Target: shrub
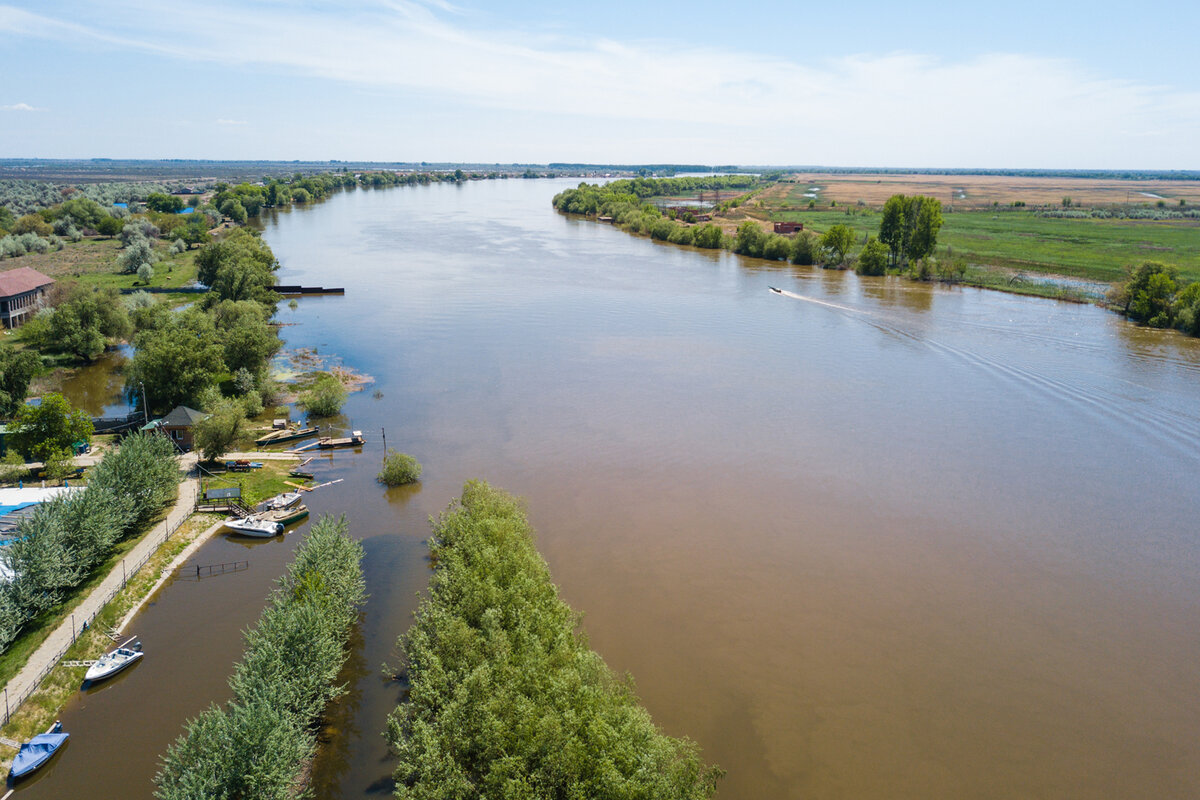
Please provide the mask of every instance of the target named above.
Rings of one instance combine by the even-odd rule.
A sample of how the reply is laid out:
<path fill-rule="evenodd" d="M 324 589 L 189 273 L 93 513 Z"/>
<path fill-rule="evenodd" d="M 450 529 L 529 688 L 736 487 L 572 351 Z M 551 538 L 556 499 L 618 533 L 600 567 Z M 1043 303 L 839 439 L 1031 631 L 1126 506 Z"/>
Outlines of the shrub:
<path fill-rule="evenodd" d="M 413 457 L 390 448 L 385 457 L 383 467 L 376 479 L 390 487 L 414 483 L 419 480 L 422 470 L 420 463 Z"/>
<path fill-rule="evenodd" d="M 365 597 L 361 567 L 362 547 L 347 536 L 345 519 L 324 518 L 314 525 L 269 601 L 256 627 L 245 634 L 246 649 L 229 682 L 234 694 L 225 710 L 214 705 L 186 724 L 186 732 L 170 746 L 155 777 L 157 799 L 166 800 L 189 798 L 266 798 L 281 800 L 305 795 L 296 784 L 299 773 L 315 750 L 317 727 L 313 724 L 330 701 L 343 690 L 334 683 L 347 655 L 349 636 Z"/>
<path fill-rule="evenodd" d="M 154 274 L 154 268 L 148 263 L 142 263 L 137 269 L 137 278 L 144 284 L 149 284 L 153 278 Z"/>
<path fill-rule="evenodd" d="M 331 416 L 339 413 L 347 397 L 347 392 L 344 386 L 334 376 L 327 374 L 321 374 L 317 378 L 311 388 L 301 393 L 299 400 L 300 405 L 304 407 L 309 415 L 318 417 Z"/>

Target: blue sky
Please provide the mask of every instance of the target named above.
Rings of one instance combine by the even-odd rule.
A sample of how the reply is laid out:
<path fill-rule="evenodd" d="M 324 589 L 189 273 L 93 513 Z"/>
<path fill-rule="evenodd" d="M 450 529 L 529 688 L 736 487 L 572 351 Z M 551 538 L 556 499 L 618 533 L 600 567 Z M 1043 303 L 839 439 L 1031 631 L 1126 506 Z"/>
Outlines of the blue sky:
<path fill-rule="evenodd" d="M 1118 3 L 1103 2 L 909 3 L 706 2 L 479 3 L 438 0 L 206 0 L 200 3 L 147 0 L 0 2 L 0 157 L 215 158 L 637 163 L 664 162 L 881 166 L 1200 169 L 1200 75 L 1195 52 L 1200 2 Z"/>

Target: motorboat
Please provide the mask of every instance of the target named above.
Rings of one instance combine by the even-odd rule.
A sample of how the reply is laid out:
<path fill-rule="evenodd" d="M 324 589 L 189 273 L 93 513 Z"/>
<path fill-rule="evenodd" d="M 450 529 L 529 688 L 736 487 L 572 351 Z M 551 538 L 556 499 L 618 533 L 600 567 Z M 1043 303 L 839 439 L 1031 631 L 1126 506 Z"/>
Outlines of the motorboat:
<path fill-rule="evenodd" d="M 115 650 L 104 655 L 89 667 L 85 675 L 85 681 L 94 682 L 110 677 L 135 663 L 143 657 L 140 642 L 136 642 L 130 647 L 120 646 Z"/>
<path fill-rule="evenodd" d="M 294 491 L 290 492 L 286 492 L 271 498 L 264 503 L 265 510 L 272 511 L 286 509 L 299 504 L 302 498 L 299 492 Z"/>
<path fill-rule="evenodd" d="M 61 723 L 56 721 L 46 733 L 36 735 L 21 745 L 17 754 L 13 761 L 10 772 L 10 778 L 15 781 L 37 770 L 50 760 L 55 753 L 68 739 L 69 734 L 63 733 Z"/>
<path fill-rule="evenodd" d="M 277 535 L 283 531 L 284 525 L 278 522 L 252 517 L 239 518 L 235 516 L 225 520 L 224 525 L 236 533 L 257 538 L 269 538 Z"/>

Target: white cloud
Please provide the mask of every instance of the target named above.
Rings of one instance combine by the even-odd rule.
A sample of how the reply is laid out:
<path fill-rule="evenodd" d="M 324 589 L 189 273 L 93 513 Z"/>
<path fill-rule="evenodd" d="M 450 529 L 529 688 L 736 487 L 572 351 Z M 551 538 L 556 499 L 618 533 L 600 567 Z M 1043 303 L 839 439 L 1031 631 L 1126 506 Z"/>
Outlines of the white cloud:
<path fill-rule="evenodd" d="M 27 112 L 43 110 L 22 102 L 23 103 L 19 103 L 8 105 L 0 105 L 0 110 L 15 111 L 23 111 Z"/>
<path fill-rule="evenodd" d="M 273 0 L 180 4 L 123 0 L 108 4 L 92 23 L 67 24 L 0 5 L 0 29 L 55 39 L 87 39 L 181 59 L 247 67 L 454 102 L 480 109 L 523 112 L 530 142 L 538 142 L 538 121 L 570 114 L 610 127 L 655 125 L 660 141 L 664 124 L 697 149 L 687 154 L 645 153 L 639 157 L 751 163 L 889 164 L 920 166 L 1150 166 L 1148 159 L 1179 168 L 1200 167 L 1200 93 L 1097 75 L 1072 62 L 1053 58 L 999 53 L 952 61 L 914 53 L 864 54 L 811 64 L 793 56 L 700 47 L 670 41 L 628 42 L 471 28 L 471 15 L 441 0 L 355 0 L 341 4 L 311 0 L 299 7 Z M 542 151 L 571 152 L 572 142 L 541 141 Z M 438 11 L 454 13 L 452 23 Z"/>
<path fill-rule="evenodd" d="M 248 124 L 246 120 L 239 120 L 224 118 L 219 118 L 215 121 L 218 125 L 227 126 L 240 126 Z"/>

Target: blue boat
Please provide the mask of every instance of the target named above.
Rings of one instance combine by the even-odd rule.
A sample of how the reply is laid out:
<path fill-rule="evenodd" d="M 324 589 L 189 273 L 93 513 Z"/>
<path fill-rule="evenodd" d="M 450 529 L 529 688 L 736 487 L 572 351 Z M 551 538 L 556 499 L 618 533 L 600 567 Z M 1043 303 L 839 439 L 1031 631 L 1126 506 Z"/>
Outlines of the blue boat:
<path fill-rule="evenodd" d="M 20 746 L 19 751 L 13 761 L 10 773 L 10 778 L 15 781 L 35 771 L 46 763 L 65 742 L 69 738 L 69 733 L 63 733 L 61 723 L 56 721 L 47 733 L 39 734 Z"/>

